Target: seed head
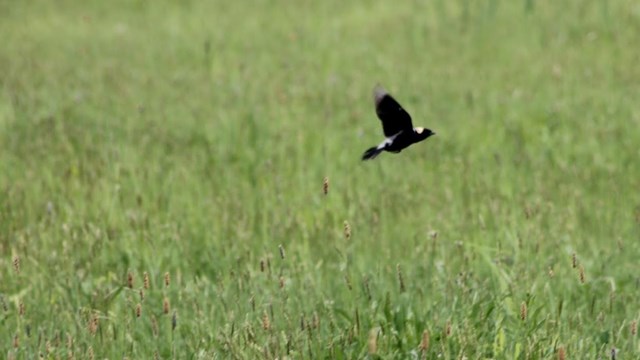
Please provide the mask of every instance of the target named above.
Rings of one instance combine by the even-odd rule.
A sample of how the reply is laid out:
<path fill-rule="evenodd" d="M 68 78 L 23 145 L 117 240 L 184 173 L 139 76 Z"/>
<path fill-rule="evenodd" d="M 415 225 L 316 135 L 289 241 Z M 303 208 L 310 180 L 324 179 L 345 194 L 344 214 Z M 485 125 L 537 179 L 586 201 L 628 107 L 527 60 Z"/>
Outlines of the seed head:
<path fill-rule="evenodd" d="M 169 287 L 170 283 L 170 276 L 169 272 L 165 272 L 164 277 L 164 281 L 165 287 Z"/>
<path fill-rule="evenodd" d="M 285 251 L 283 246 L 281 245 L 279 245 L 279 251 L 281 259 L 284 259 L 285 257 Z"/>
<path fill-rule="evenodd" d="M 151 318 L 151 323 L 152 333 L 154 337 L 157 337 L 159 332 L 158 322 L 157 321 L 156 317 L 152 315 Z"/>
<path fill-rule="evenodd" d="M 566 355 L 565 348 L 562 346 L 561 345 L 558 349 L 557 353 L 558 357 L 558 360 L 566 360 Z"/>
<path fill-rule="evenodd" d="M 397 264 L 397 274 L 399 283 L 400 291 L 401 292 L 405 292 L 406 289 L 401 269 L 399 264 Z"/>
<path fill-rule="evenodd" d="M 526 302 L 523 301 L 521 304 L 520 311 L 520 317 L 522 321 L 526 321 L 527 317 L 527 306 Z"/>
<path fill-rule="evenodd" d="M 630 332 L 633 337 L 635 337 L 637 334 L 637 326 L 638 324 L 637 320 L 635 320 L 631 322 L 630 327 Z"/>
<path fill-rule="evenodd" d="M 423 332 L 421 342 L 419 348 L 420 346 L 420 350 L 424 352 L 428 350 L 429 346 L 429 339 L 430 341 L 429 335 L 429 331 L 425 329 Z"/>
<path fill-rule="evenodd" d="M 368 338 L 368 353 L 371 355 L 375 355 L 377 352 L 377 341 L 379 332 L 379 328 L 374 328 L 370 330 Z"/>
<path fill-rule="evenodd" d="M 268 331 L 271 327 L 271 323 L 268 315 L 266 311 L 263 312 L 262 321 L 262 325 L 263 329 Z"/>
<path fill-rule="evenodd" d="M 169 314 L 170 310 L 170 303 L 168 298 L 166 297 L 164 297 L 163 302 L 163 313 L 165 314 Z"/>
<path fill-rule="evenodd" d="M 133 288 L 134 284 L 134 277 L 132 272 L 128 272 L 127 277 L 127 286 L 131 289 Z"/>
<path fill-rule="evenodd" d="M 73 349 L 74 340 L 71 334 L 67 333 L 67 338 L 66 345 L 67 349 Z"/>
<path fill-rule="evenodd" d="M 344 235 L 346 240 L 349 240 L 351 237 L 351 228 L 349 222 L 345 220 L 344 223 Z"/>
<path fill-rule="evenodd" d="M 146 272 L 144 272 L 143 275 L 143 285 L 144 289 L 149 289 L 150 287 L 150 281 L 149 274 Z"/>
<path fill-rule="evenodd" d="M 348 274 L 345 273 L 344 277 L 345 281 L 346 284 L 348 289 L 351 290 L 352 290 L 352 285 Z"/>
<path fill-rule="evenodd" d="M 369 284 L 369 278 L 367 277 L 365 277 L 363 281 L 363 284 L 364 290 L 367 296 L 368 300 L 371 300 L 372 298 L 371 292 Z"/>
<path fill-rule="evenodd" d="M 87 351 L 87 358 L 91 360 L 94 360 L 95 357 L 93 347 L 91 346 L 90 345 Z"/>
<path fill-rule="evenodd" d="M 585 271 L 583 266 L 581 264 L 579 267 L 579 279 L 581 284 L 584 284 L 586 280 L 585 275 Z"/>
<path fill-rule="evenodd" d="M 89 321 L 88 328 L 89 332 L 91 335 L 95 335 L 97 332 L 99 324 L 99 320 L 96 314 L 92 314 Z"/>
<path fill-rule="evenodd" d="M 19 348 L 20 344 L 19 338 L 18 334 L 15 334 L 13 340 L 13 348 L 15 348 L 15 349 Z"/>
<path fill-rule="evenodd" d="M 174 310 L 172 317 L 172 332 L 177 326 L 177 312 Z"/>
<path fill-rule="evenodd" d="M 140 301 L 144 301 L 145 295 L 145 293 L 143 289 L 140 289 L 139 291 Z"/>
<path fill-rule="evenodd" d="M 578 254 L 574 253 L 572 255 L 572 266 L 573 268 L 577 268 L 578 264 L 577 255 Z"/>
<path fill-rule="evenodd" d="M 18 308 L 20 317 L 24 316 L 25 312 L 25 305 L 23 301 L 21 300 L 19 300 Z"/>
<path fill-rule="evenodd" d="M 452 330 L 451 322 L 449 321 L 447 321 L 445 328 L 444 334 L 445 338 L 451 336 Z"/>
<path fill-rule="evenodd" d="M 13 261 L 13 267 L 16 273 L 16 274 L 20 274 L 20 269 L 21 271 L 20 264 L 20 258 L 18 255 L 14 255 L 13 258 L 12 263 Z"/>
<path fill-rule="evenodd" d="M 139 318 L 141 317 L 142 308 L 140 303 L 139 302 L 136 306 L 135 311 L 136 317 Z"/>
<path fill-rule="evenodd" d="M 323 193 L 325 196 L 328 195 L 329 187 L 329 178 L 325 176 L 323 180 Z"/>

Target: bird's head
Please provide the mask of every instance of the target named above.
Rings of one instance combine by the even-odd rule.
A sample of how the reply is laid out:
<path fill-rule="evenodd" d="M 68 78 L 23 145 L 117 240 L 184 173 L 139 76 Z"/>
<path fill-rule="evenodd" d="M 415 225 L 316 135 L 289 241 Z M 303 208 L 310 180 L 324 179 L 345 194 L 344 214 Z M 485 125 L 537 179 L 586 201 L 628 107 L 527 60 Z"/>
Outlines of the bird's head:
<path fill-rule="evenodd" d="M 416 127 L 415 129 L 414 127 L 414 132 L 419 136 L 420 140 L 423 140 L 433 135 L 435 135 L 435 133 L 429 129 L 420 127 Z"/>

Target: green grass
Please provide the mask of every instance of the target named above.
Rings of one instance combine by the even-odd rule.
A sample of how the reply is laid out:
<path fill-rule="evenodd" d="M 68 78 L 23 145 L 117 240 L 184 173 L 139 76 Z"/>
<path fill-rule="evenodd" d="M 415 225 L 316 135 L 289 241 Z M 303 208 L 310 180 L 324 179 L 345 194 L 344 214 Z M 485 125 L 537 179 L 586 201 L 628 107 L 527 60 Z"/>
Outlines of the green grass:
<path fill-rule="evenodd" d="M 561 347 L 569 359 L 609 358 L 614 347 L 625 360 L 640 357 L 640 344 L 632 328 L 639 318 L 640 146 L 640 8 L 635 1 L 381 1 L 141 1 L 38 1 L 0 2 L 0 357 L 10 359 L 88 357 L 116 359 L 295 358 L 557 359 Z M 377 82 L 387 87 L 421 125 L 439 134 L 396 155 L 384 154 L 372 162 L 360 162 L 362 151 L 383 139 L 370 92 Z M 329 177 L 329 194 L 322 195 L 323 177 Z M 424 330 L 428 332 L 429 348 L 420 348 Z M 143 273 L 149 274 L 150 287 L 144 290 Z M 344 238 L 345 220 L 352 236 Z"/>

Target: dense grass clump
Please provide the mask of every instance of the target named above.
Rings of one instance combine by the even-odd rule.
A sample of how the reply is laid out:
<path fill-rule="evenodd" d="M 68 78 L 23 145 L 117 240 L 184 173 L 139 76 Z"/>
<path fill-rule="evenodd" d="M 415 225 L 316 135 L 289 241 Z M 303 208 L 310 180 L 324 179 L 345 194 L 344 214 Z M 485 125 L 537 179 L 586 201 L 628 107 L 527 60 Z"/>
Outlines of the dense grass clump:
<path fill-rule="evenodd" d="M 38 0 L 0 3 L 0 331 L 0 357 L 9 359 L 54 358 L 102 359 L 199 358 L 571 359 L 639 357 L 640 160 L 640 8 L 635 1 L 416 1 L 401 3 L 386 1 L 48 1 Z M 395 155 L 386 153 L 369 163 L 358 160 L 363 151 L 380 140 L 382 131 L 374 113 L 371 91 L 376 82 L 385 85 L 413 116 L 415 125 L 432 128 L 438 135 Z"/>

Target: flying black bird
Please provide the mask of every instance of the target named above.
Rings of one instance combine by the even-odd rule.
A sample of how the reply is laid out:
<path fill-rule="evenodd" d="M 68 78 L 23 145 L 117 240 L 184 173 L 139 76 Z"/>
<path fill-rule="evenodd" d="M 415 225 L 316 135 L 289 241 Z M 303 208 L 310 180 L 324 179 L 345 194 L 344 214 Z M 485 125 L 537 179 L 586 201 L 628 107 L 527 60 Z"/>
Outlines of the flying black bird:
<path fill-rule="evenodd" d="M 413 127 L 411 117 L 393 97 L 381 86 L 377 85 L 374 89 L 374 101 L 377 115 L 382 123 L 383 131 L 386 139 L 378 145 L 370 148 L 363 153 L 362 160 L 368 160 L 373 159 L 383 151 L 395 153 L 399 153 L 405 148 L 415 143 L 422 141 L 435 134 L 435 133 L 428 129 L 420 127 Z"/>

